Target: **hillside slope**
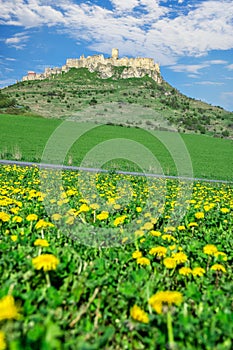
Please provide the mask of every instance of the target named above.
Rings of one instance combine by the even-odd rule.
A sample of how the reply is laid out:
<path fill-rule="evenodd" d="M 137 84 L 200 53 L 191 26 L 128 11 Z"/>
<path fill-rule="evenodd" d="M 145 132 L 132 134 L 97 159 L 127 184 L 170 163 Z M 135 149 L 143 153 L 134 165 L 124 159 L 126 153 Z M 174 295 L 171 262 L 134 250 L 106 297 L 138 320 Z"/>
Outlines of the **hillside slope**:
<path fill-rule="evenodd" d="M 2 106 L 1 111 L 15 114 L 24 112 L 49 118 L 64 118 L 71 117 L 77 120 L 85 120 L 108 123 L 143 127 L 147 129 L 176 130 L 183 132 L 201 133 L 221 137 L 228 137 L 233 138 L 233 113 L 197 100 L 189 98 L 184 95 L 164 81 L 160 84 L 156 83 L 151 77 L 120 79 L 123 67 L 114 67 L 115 73 L 111 78 L 101 79 L 97 72 L 90 73 L 87 68 L 72 69 L 68 72 L 41 81 L 37 80 L 21 82 L 3 89 L 2 93 L 7 94 L 8 99 L 15 99 L 17 106 Z"/>

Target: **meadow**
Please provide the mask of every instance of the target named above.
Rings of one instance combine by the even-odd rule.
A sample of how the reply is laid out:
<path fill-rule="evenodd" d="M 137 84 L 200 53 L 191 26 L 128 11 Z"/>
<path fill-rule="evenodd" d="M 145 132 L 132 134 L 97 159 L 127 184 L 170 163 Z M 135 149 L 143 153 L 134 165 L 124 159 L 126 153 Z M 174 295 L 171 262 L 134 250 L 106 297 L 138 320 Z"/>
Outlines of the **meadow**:
<path fill-rule="evenodd" d="M 117 126 L 115 125 L 104 125 L 92 124 L 92 129 L 81 136 L 69 151 L 66 158 L 65 163 L 71 165 L 80 165 L 87 152 L 92 149 L 101 142 L 118 138 L 135 141 L 149 149 L 157 160 L 161 166 L 163 173 L 167 175 L 176 175 L 178 174 L 174 160 L 166 146 L 159 138 L 170 140 L 178 135 L 174 132 L 162 131 L 149 131 L 139 128 Z M 14 115 L 7 115 L 1 114 L 1 132 L 0 159 L 10 159 L 37 162 L 41 162 L 43 152 L 47 142 L 58 126 L 62 124 L 62 120 Z M 232 180 L 233 166 L 232 157 L 233 145 L 232 140 L 227 139 L 215 138 L 206 135 L 190 134 L 183 134 L 179 134 L 185 145 L 186 151 L 190 156 L 193 169 L 193 176 L 199 178 L 226 180 Z M 118 162 L 115 168 L 125 170 L 140 170 L 129 165 L 129 162 Z M 98 158 L 94 164 L 95 159 L 87 166 L 98 167 Z M 183 155 L 181 151 L 179 157 L 181 164 Z M 82 122 L 79 126 L 84 126 L 88 123 Z M 148 164 L 148 169 L 144 170 L 153 172 Z M 115 164 L 111 164 L 108 168 L 112 168 Z"/>
<path fill-rule="evenodd" d="M 119 175 L 113 172 L 104 174 L 68 171 L 40 170 L 36 167 L 0 166 L 0 252 L 0 273 L 1 277 L 0 300 L 0 349 L 22 350 L 54 350 L 61 349 L 84 350 L 105 349 L 109 350 L 170 349 L 185 349 L 230 350 L 232 345 L 233 324 L 232 319 L 232 256 L 233 184 L 212 184 L 205 182 L 180 181 Z"/>

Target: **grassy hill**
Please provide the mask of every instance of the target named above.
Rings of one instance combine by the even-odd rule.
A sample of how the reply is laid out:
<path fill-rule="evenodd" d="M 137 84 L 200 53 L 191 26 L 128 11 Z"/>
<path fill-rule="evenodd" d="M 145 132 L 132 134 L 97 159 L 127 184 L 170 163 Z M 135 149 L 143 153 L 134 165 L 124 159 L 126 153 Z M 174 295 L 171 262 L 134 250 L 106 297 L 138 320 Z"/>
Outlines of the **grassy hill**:
<path fill-rule="evenodd" d="M 0 95 L 0 101 L 7 99 L 9 103 L 0 103 L 0 110 L 4 113 L 35 115 L 51 118 L 64 118 L 71 117 L 77 120 L 132 126 L 138 126 L 146 129 L 157 130 L 175 130 L 185 133 L 198 133 L 221 137 L 233 137 L 233 113 L 217 107 L 187 97 L 165 82 L 158 84 L 149 77 L 124 79 L 119 79 L 119 70 L 123 67 L 116 67 L 114 76 L 108 79 L 100 79 L 97 72 L 91 73 L 86 68 L 72 69 L 67 73 L 57 75 L 42 81 L 36 81 L 20 82 L 4 89 Z M 15 101 L 14 105 L 9 102 Z"/>

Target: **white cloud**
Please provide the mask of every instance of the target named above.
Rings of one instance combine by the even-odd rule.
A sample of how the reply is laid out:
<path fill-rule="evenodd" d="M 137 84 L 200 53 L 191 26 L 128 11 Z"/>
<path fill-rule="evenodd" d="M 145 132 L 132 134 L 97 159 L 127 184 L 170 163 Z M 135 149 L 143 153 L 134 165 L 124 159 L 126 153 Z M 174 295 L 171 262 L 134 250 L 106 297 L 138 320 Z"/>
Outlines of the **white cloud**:
<path fill-rule="evenodd" d="M 216 86 L 219 85 L 217 86 L 224 85 L 224 83 L 220 82 L 206 81 L 202 81 L 200 82 L 195 82 L 195 84 L 200 85 L 212 85 Z"/>
<path fill-rule="evenodd" d="M 25 46 L 26 41 L 30 38 L 29 37 L 27 34 L 23 33 L 17 33 L 12 37 L 5 39 L 5 43 L 9 46 L 13 47 L 17 49 L 23 49 Z"/>
<path fill-rule="evenodd" d="M 212 65 L 216 65 L 227 64 L 227 61 L 223 60 L 208 60 L 210 61 L 205 61 L 205 63 Z"/>
<path fill-rule="evenodd" d="M 208 64 L 202 64 L 190 65 L 186 65 L 182 64 L 184 65 L 178 65 L 170 66 L 169 68 L 175 72 L 186 72 L 195 74 L 199 74 L 199 70 L 200 70 L 209 66 Z"/>
<path fill-rule="evenodd" d="M 104 53 L 110 53 L 113 45 L 119 48 L 122 55 L 140 55 L 152 57 L 163 65 L 170 65 L 176 63 L 179 57 L 188 56 L 193 56 L 197 57 L 206 55 L 210 50 L 225 50 L 233 48 L 233 11 L 232 0 L 224 0 L 220 1 L 214 0 L 196 1 L 195 6 L 185 5 L 179 0 L 175 3 L 183 6 L 173 6 L 169 8 L 166 1 L 152 0 L 110 0 L 114 10 L 106 9 L 99 0 L 99 5 L 94 5 L 90 2 L 79 2 L 72 0 L 59 0 L 55 2 L 50 0 L 0 0 L 0 23 L 28 28 L 43 26 L 57 26 L 57 30 L 72 37 L 78 41 L 84 40 L 89 43 L 91 48 Z M 215 60 L 210 64 L 224 64 L 219 60 Z M 199 71 L 191 68 L 190 73 Z M 185 12 L 178 9 L 185 8 Z"/>
<path fill-rule="evenodd" d="M 226 67 L 230 70 L 233 70 L 233 64 L 231 64 Z"/>

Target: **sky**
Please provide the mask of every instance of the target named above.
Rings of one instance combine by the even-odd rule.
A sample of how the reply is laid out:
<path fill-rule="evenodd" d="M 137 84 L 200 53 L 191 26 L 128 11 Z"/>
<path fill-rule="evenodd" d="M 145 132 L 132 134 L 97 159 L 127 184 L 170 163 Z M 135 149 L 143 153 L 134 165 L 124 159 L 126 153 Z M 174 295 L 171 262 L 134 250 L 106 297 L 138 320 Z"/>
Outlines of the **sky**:
<path fill-rule="evenodd" d="M 150 57 L 160 64 L 161 73 L 163 78 L 182 93 L 190 97 L 233 111 L 233 0 L 103 0 L 84 1 L 73 0 L 0 0 L 0 88 L 11 85 L 22 78 L 28 71 L 43 72 L 46 67 L 63 66 L 68 58 L 78 58 L 82 55 L 104 54 L 105 58 L 111 56 L 112 47 L 119 48 L 119 57 Z"/>

